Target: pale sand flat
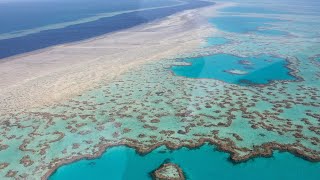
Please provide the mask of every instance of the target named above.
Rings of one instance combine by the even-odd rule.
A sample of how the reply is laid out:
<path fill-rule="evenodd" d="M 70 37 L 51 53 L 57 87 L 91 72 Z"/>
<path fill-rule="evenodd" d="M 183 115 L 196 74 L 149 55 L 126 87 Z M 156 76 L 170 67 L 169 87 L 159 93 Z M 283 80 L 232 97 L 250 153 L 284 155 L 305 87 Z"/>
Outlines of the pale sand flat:
<path fill-rule="evenodd" d="M 143 63 L 166 58 L 171 58 L 176 55 L 191 52 L 200 46 L 206 36 L 215 32 L 212 26 L 207 23 L 206 16 L 209 13 L 214 13 L 217 9 L 229 4 L 219 4 L 214 6 L 198 9 L 185 11 L 154 22 L 88 40 L 75 43 L 61 45 L 1 60 L 0 65 L 0 114 L 24 110 L 44 105 L 50 105 L 71 98 L 99 85 L 101 83 L 106 83 L 120 74 Z"/>

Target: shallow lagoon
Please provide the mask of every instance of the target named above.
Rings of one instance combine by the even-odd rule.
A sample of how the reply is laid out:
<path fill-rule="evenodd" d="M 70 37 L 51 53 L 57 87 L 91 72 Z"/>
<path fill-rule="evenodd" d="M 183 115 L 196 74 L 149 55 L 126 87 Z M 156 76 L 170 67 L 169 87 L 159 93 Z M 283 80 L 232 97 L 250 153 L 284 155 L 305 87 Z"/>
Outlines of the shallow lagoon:
<path fill-rule="evenodd" d="M 228 154 L 217 151 L 210 145 L 205 145 L 197 149 L 182 148 L 174 151 L 171 151 L 164 147 L 160 147 L 146 155 L 140 155 L 136 153 L 134 149 L 122 146 L 110 148 L 99 159 L 89 160 L 82 160 L 75 163 L 64 166 L 60 168 L 51 176 L 50 180 L 63 179 L 102 179 L 106 178 L 114 180 L 121 179 L 133 179 L 146 180 L 151 179 L 149 173 L 160 166 L 163 162 L 168 161 L 178 164 L 184 171 L 188 179 L 196 180 L 211 179 L 218 177 L 221 179 L 235 179 L 235 177 L 241 177 L 241 179 L 259 179 L 263 180 L 276 179 L 288 179 L 297 180 L 304 179 L 315 180 L 320 178 L 319 169 L 320 171 L 320 163 L 312 163 L 296 157 L 289 153 L 285 153 L 275 152 L 273 157 L 269 158 L 256 158 L 245 163 L 237 164 L 233 164 L 228 161 Z"/>
<path fill-rule="evenodd" d="M 222 37 L 209 37 L 211 38 L 207 38 L 205 47 L 212 46 L 221 45 L 231 42 L 227 39 Z"/>
<path fill-rule="evenodd" d="M 239 13 L 255 13 L 272 14 L 282 14 L 283 12 L 278 11 L 274 10 L 264 7 L 245 6 L 231 6 L 233 7 L 228 7 L 223 9 L 223 10 L 220 11 L 222 12 Z"/>
<path fill-rule="evenodd" d="M 216 54 L 216 55 L 193 58 L 183 60 L 191 65 L 187 66 L 174 66 L 171 68 L 175 75 L 182 76 L 190 78 L 208 78 L 220 80 L 225 82 L 244 85 L 243 80 L 248 81 L 255 84 L 266 84 L 271 81 L 276 80 L 293 80 L 296 78 L 289 74 L 289 69 L 286 67 L 288 63 L 285 59 L 263 55 L 256 57 L 243 58 L 231 55 L 225 54 Z"/>
<path fill-rule="evenodd" d="M 279 35 L 286 35 L 287 33 L 282 31 L 276 30 L 262 29 L 265 28 L 267 24 L 272 23 L 279 22 L 280 20 L 269 18 L 254 17 L 236 16 L 218 16 L 220 17 L 211 18 L 210 23 L 214 24 L 217 28 L 222 30 L 225 31 L 235 33 L 256 33 L 264 35 L 272 35 L 270 36 Z"/>

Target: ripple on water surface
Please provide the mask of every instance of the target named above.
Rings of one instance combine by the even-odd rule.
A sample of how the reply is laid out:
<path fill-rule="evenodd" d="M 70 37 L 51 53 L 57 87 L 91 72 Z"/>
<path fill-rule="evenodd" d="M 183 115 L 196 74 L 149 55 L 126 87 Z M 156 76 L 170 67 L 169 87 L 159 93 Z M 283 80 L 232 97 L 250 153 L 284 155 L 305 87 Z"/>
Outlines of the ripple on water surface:
<path fill-rule="evenodd" d="M 243 58 L 227 54 L 216 54 L 216 55 L 193 58 L 183 60 L 191 65 L 183 66 L 174 66 L 171 68 L 175 75 L 182 76 L 190 78 L 208 78 L 215 79 L 230 83 L 242 85 L 253 84 L 266 84 L 274 80 L 295 80 L 296 78 L 288 73 L 291 71 L 287 68 L 288 62 L 284 59 L 276 57 L 266 55 L 262 55 L 255 57 Z"/>

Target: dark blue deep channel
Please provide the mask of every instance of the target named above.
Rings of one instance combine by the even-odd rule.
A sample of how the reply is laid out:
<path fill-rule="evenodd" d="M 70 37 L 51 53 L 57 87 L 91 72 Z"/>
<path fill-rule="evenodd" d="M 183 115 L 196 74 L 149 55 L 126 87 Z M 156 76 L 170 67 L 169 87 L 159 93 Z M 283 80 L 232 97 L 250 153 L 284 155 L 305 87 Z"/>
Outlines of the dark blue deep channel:
<path fill-rule="evenodd" d="M 183 0 L 188 3 L 176 6 L 170 7 L 166 7 L 157 9 L 147 10 L 136 12 L 126 13 L 118 15 L 111 17 L 103 18 L 99 20 L 91 22 L 69 26 L 65 28 L 52 30 L 43 31 L 38 33 L 9 39 L 0 40 L 0 59 L 15 55 L 32 51 L 60 44 L 67 43 L 84 40 L 112 32 L 128 28 L 150 22 L 151 21 L 168 16 L 181 11 L 191 9 L 203 7 L 215 4 L 211 2 L 200 1 L 196 0 Z"/>

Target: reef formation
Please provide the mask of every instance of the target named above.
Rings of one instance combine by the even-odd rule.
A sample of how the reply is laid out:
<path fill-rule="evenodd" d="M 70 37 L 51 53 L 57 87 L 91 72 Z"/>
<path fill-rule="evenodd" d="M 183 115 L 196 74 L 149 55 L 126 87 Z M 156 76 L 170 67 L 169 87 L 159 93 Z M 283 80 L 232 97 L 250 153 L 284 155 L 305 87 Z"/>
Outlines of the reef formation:
<path fill-rule="evenodd" d="M 0 174 L 9 178 L 28 178 L 34 176 L 46 179 L 60 166 L 84 158 L 95 158 L 103 153 L 109 147 L 123 145 L 133 147 L 140 153 L 147 153 L 160 146 L 165 145 L 172 150 L 181 147 L 197 148 L 205 143 L 213 144 L 220 150 L 230 153 L 230 161 L 236 163 L 245 161 L 258 156 L 272 156 L 273 150 L 288 151 L 307 160 L 316 162 L 320 162 L 320 68 L 317 42 L 319 38 L 313 43 L 309 41 L 309 37 L 299 31 L 307 28 L 301 25 L 287 24 L 283 27 L 279 21 L 273 28 L 284 30 L 289 27 L 298 31 L 289 35 L 270 38 L 260 34 L 243 34 L 220 31 L 214 35 L 221 37 L 228 37 L 231 41 L 225 44 L 201 48 L 192 53 L 171 59 L 167 59 L 142 65 L 138 68 L 125 73 L 111 81 L 70 100 L 54 105 L 15 113 L 1 114 L 0 123 Z M 174 75 L 169 68 L 179 65 L 187 65 L 182 59 L 213 55 L 221 53 L 229 54 L 244 59 L 265 54 L 284 58 L 288 63 L 287 67 L 295 80 L 275 80 L 263 85 L 250 84 L 246 86 L 230 83 L 215 79 L 190 78 Z M 288 19 L 297 17 L 287 15 Z M 310 30 L 319 29 L 315 27 Z"/>
<path fill-rule="evenodd" d="M 178 165 L 171 163 L 167 163 L 162 165 L 157 169 L 152 174 L 154 180 L 185 180 L 185 178 L 182 170 Z"/>

